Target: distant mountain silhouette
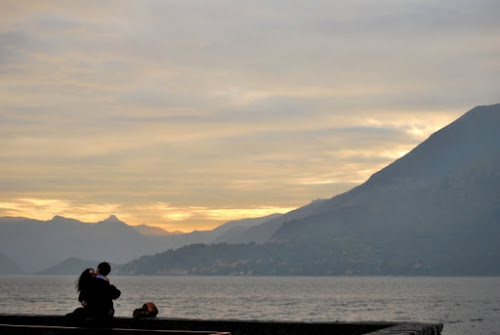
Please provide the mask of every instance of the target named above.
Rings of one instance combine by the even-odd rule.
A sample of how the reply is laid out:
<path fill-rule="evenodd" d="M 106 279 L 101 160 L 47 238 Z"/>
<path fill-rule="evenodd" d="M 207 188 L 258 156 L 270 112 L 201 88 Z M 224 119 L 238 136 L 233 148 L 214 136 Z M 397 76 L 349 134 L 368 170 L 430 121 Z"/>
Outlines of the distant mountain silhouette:
<path fill-rule="evenodd" d="M 162 250 L 150 245 L 147 238 L 117 219 L 112 217 L 96 224 L 84 223 L 71 219 L 57 216 L 47 221 L 34 220 L 23 218 L 12 218 L 6 217 L 0 218 L 0 250 L 20 266 L 26 272 L 36 272 L 58 263 L 70 257 L 76 257 L 84 259 L 100 259 L 104 256 L 109 257 L 108 261 L 117 263 L 129 261 L 144 254 L 156 252 Z"/>
<path fill-rule="evenodd" d="M 232 239 L 245 244 L 232 246 L 224 244 L 208 246 L 189 247 L 139 259 L 122 267 L 121 272 L 128 273 L 168 273 L 171 269 L 169 263 L 176 264 L 176 271 L 197 274 L 249 273 L 254 274 L 318 274 L 467 275 L 500 275 L 500 104 L 476 107 L 452 123 L 432 135 L 410 152 L 375 174 L 365 183 L 331 199 L 315 201 L 308 205 L 248 229 L 244 233 L 234 235 Z"/>
<path fill-rule="evenodd" d="M 47 269 L 38 272 L 35 274 L 44 275 L 72 275 L 77 277 L 81 274 L 84 269 L 91 268 L 96 269 L 97 265 L 102 261 L 94 261 L 84 260 L 77 258 L 73 257 L 66 259 L 60 263 Z"/>
<path fill-rule="evenodd" d="M 174 235 L 183 234 L 180 232 L 170 232 L 158 227 L 151 226 L 147 225 L 140 225 L 136 226 L 132 226 L 135 230 L 139 232 L 140 234 L 148 236 L 161 236 Z"/>
<path fill-rule="evenodd" d="M 234 235 L 231 241 L 217 241 L 220 242 L 245 243 L 253 242 L 258 243 L 263 243 L 271 241 L 273 234 L 286 222 L 303 218 L 314 214 L 317 210 L 326 200 L 322 199 L 318 199 L 311 202 L 311 203 L 300 208 L 281 215 L 269 217 L 269 219 L 258 225 L 252 226 Z"/>
<path fill-rule="evenodd" d="M 1 253 L 0 254 L 0 275 L 7 275 L 22 274 L 23 272 L 16 263 L 11 260 L 10 258 L 5 255 Z"/>
<path fill-rule="evenodd" d="M 62 268 L 68 268 L 67 259 L 94 259 L 105 260 L 116 264 L 128 262 L 143 255 L 156 253 L 194 243 L 213 243 L 218 240 L 231 242 L 231 237 L 236 231 L 241 232 L 253 226 L 276 216 L 269 216 L 269 218 L 247 219 L 229 222 L 211 231 L 197 231 L 190 233 L 171 234 L 159 228 L 144 225 L 139 227 L 128 225 L 113 215 L 105 220 L 95 223 L 86 223 L 73 219 L 56 216 L 52 220 L 45 221 L 14 217 L 0 217 L 0 252 L 18 266 L 21 270 L 13 272 L 37 273 L 51 267 L 58 266 Z M 59 271 L 56 267 L 51 270 Z"/>
<path fill-rule="evenodd" d="M 283 214 L 272 214 L 267 216 L 259 218 L 246 219 L 238 220 L 231 221 L 220 226 L 214 229 L 213 231 L 217 236 L 214 240 L 215 243 L 220 243 L 224 242 L 229 243 L 237 243 L 246 242 L 249 234 L 253 234 L 252 231 L 266 222 L 280 218 Z"/>

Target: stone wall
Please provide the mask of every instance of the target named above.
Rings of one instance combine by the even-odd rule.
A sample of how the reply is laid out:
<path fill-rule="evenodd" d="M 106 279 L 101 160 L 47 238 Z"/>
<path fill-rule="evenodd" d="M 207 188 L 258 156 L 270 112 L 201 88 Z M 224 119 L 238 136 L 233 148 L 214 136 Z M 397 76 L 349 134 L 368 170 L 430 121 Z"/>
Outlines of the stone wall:
<path fill-rule="evenodd" d="M 116 334 L 132 334 L 142 335 L 155 333 L 146 330 L 171 330 L 180 335 L 185 331 L 208 332 L 229 332 L 234 335 L 336 335 L 438 335 L 442 332 L 442 324 L 410 323 L 380 322 L 295 322 L 261 321 L 223 320 L 202 320 L 155 318 L 147 319 L 115 318 L 110 326 L 115 330 L 97 328 L 89 323 L 72 321 L 60 316 L 14 315 L 0 314 L 0 324 L 29 325 L 40 325 L 54 327 L 53 332 L 45 332 L 52 334 L 78 334 L 88 333 L 91 327 L 94 335 L 111 333 Z M 21 334 L 6 326 L 0 327 L 0 334 Z M 46 334 L 42 332 L 36 332 L 34 327 L 22 334 Z M 65 332 L 62 327 L 68 327 Z M 125 329 L 131 330 L 127 333 Z"/>

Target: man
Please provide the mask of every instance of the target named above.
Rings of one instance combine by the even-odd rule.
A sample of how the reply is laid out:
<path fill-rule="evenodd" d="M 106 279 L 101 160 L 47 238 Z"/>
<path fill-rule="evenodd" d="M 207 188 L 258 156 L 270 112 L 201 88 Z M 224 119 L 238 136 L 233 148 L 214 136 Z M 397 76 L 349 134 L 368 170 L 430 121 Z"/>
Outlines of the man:
<path fill-rule="evenodd" d="M 110 264 L 106 262 L 103 262 L 98 265 L 96 272 L 96 277 L 92 280 L 89 291 L 89 295 L 87 298 L 87 307 L 89 314 L 99 320 L 110 320 L 114 315 L 113 299 L 114 300 L 120 297 L 121 293 L 115 286 L 109 283 L 109 278 L 107 277 L 111 270 Z"/>

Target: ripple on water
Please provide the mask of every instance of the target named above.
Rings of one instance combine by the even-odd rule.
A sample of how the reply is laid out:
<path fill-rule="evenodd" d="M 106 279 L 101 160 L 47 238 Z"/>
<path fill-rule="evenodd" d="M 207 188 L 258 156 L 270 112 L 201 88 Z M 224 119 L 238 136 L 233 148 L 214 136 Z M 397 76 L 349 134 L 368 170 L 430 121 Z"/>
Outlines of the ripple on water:
<path fill-rule="evenodd" d="M 154 301 L 163 317 L 197 318 L 279 320 L 302 321 L 416 321 L 445 323 L 443 335 L 494 334 L 500 327 L 500 278 L 465 278 L 345 277 L 285 277 L 112 277 L 112 281 L 122 292 L 122 296 L 115 302 L 116 316 L 130 316 L 133 310 L 147 301 Z M 0 277 L 0 313 L 47 314 L 65 314 L 79 307 L 73 277 Z"/>

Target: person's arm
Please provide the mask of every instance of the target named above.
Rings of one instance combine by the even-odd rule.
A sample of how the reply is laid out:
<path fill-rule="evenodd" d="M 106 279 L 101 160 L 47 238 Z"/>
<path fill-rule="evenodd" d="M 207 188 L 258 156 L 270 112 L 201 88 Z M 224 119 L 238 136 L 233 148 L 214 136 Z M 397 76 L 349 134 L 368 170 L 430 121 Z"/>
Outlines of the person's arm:
<path fill-rule="evenodd" d="M 110 295 L 112 299 L 118 299 L 120 297 L 121 293 L 122 292 L 115 287 L 115 286 L 110 284 Z"/>
<path fill-rule="evenodd" d="M 78 301 L 80 302 L 83 307 L 87 306 L 87 301 L 85 299 L 84 294 L 83 296 L 82 292 L 80 292 L 78 297 Z"/>

